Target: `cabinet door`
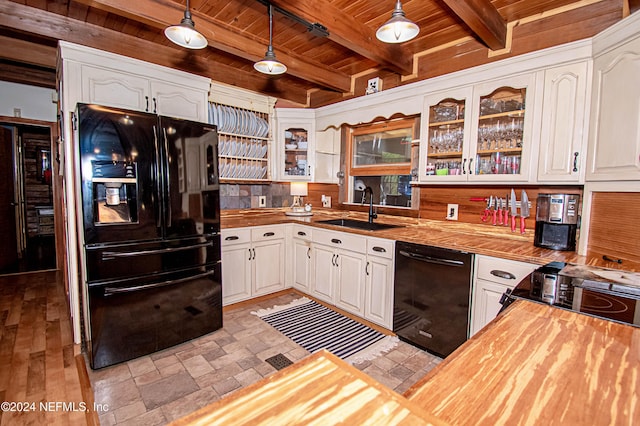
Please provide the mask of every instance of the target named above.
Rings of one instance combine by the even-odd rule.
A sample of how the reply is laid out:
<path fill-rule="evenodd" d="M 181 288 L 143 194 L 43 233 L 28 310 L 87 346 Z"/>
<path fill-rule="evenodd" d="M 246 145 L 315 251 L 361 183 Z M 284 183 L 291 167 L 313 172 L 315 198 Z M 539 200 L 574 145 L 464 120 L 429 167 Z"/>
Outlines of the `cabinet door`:
<path fill-rule="evenodd" d="M 473 89 L 469 87 L 430 95 L 425 97 L 422 117 L 421 138 L 425 143 L 420 144 L 419 170 L 418 177 L 420 181 L 428 182 L 441 181 L 466 181 L 469 174 L 471 162 L 469 155 L 471 108 L 469 107 Z"/>
<path fill-rule="evenodd" d="M 250 262 L 251 253 L 249 244 L 237 244 L 239 245 L 223 246 L 221 258 L 222 260 L 222 282 L 223 304 L 226 305 L 240 301 L 249 299 L 251 296 L 251 260 Z"/>
<path fill-rule="evenodd" d="M 341 133 L 340 129 L 330 128 L 321 132 L 316 132 L 315 137 L 315 166 L 313 176 L 313 181 L 320 183 L 340 183 L 337 174 L 340 169 L 340 141 Z"/>
<path fill-rule="evenodd" d="M 285 288 L 285 273 L 284 269 L 285 261 L 285 243 L 284 239 L 254 242 L 252 249 L 253 261 L 253 271 L 252 275 L 253 281 L 253 296 L 271 293 Z"/>
<path fill-rule="evenodd" d="M 293 286 L 298 289 L 304 292 L 310 292 L 311 266 L 311 242 L 295 238 L 293 240 L 293 270 L 294 274 L 293 281 Z"/>
<path fill-rule="evenodd" d="M 334 303 L 334 284 L 336 271 L 335 260 L 336 255 L 334 249 L 321 245 L 313 244 L 311 252 L 312 258 L 312 269 L 311 290 L 311 295 L 319 299 L 330 303 Z"/>
<path fill-rule="evenodd" d="M 353 252 L 343 250 L 339 250 L 336 254 L 335 262 L 337 271 L 336 284 L 337 292 L 335 302 L 337 306 L 360 316 L 364 316 L 365 278 L 365 255 Z"/>
<path fill-rule="evenodd" d="M 471 328 L 471 335 L 476 333 L 496 317 L 502 307 L 500 303 L 500 298 L 505 291 L 511 287 L 483 280 L 477 280 L 473 300 L 473 314 Z"/>
<path fill-rule="evenodd" d="M 391 330 L 392 329 L 393 287 L 393 277 L 394 265 L 392 259 L 387 259 L 369 256 L 366 263 L 365 305 L 364 318 Z"/>
<path fill-rule="evenodd" d="M 153 112 L 162 115 L 202 122 L 208 122 L 207 107 L 207 93 L 202 91 L 184 87 L 167 82 L 159 81 L 151 81 L 152 104 Z"/>
<path fill-rule="evenodd" d="M 85 103 L 89 103 L 135 110 L 140 111 L 150 111 L 149 80 L 145 78 L 123 72 L 110 70 L 83 64 L 81 68 L 82 90 L 82 98 Z"/>
<path fill-rule="evenodd" d="M 312 138 L 311 123 L 305 123 L 285 122 L 279 124 L 280 133 L 279 138 L 281 152 L 285 153 L 281 158 L 280 169 L 280 173 L 283 179 L 292 180 L 303 180 L 307 181 L 311 180 L 312 161 L 310 143 Z"/>
<path fill-rule="evenodd" d="M 640 90 L 640 86 L 637 82 L 640 74 L 640 37 L 595 58 L 591 110 L 587 180 L 640 180 Z"/>
<path fill-rule="evenodd" d="M 585 151 L 587 131 L 585 127 L 585 116 L 588 112 L 586 102 L 588 67 L 587 62 L 583 62 L 545 70 L 545 74 L 542 118 L 541 139 L 538 168 L 538 182 L 566 182 L 581 183 L 584 178 Z"/>
<path fill-rule="evenodd" d="M 473 126 L 471 136 L 469 158 L 472 163 L 470 181 L 501 181 L 506 182 L 529 181 L 530 175 L 534 136 L 534 128 L 533 124 L 536 74 L 525 74 L 483 84 L 474 87 L 473 108 Z"/>

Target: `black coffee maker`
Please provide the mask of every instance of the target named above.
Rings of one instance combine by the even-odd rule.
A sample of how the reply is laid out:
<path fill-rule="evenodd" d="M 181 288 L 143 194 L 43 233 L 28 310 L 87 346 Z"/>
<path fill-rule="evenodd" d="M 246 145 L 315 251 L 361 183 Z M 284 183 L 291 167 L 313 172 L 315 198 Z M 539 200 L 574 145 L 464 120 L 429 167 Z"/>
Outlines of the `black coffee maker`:
<path fill-rule="evenodd" d="M 576 247 L 576 236 L 579 220 L 579 200 L 580 196 L 577 194 L 539 194 L 537 200 L 536 223 L 534 237 L 534 246 L 557 250 L 574 251 Z"/>

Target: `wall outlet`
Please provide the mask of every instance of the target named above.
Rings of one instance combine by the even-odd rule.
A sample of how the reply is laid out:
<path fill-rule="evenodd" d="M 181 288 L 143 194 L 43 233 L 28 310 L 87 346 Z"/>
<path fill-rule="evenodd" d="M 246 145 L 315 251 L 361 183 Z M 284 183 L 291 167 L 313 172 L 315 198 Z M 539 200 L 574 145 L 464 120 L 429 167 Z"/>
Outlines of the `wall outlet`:
<path fill-rule="evenodd" d="M 448 204 L 447 207 L 447 214 L 446 219 L 449 220 L 458 220 L 458 204 Z"/>
<path fill-rule="evenodd" d="M 376 78 L 369 79 L 367 85 L 366 94 L 371 94 L 376 93 L 382 90 L 382 80 L 378 77 L 374 77 Z"/>
<path fill-rule="evenodd" d="M 263 195 L 258 197 L 258 207 L 264 208 L 265 206 L 266 208 L 266 196 Z"/>
<path fill-rule="evenodd" d="M 330 196 L 322 195 L 322 207 L 327 208 L 331 208 L 331 198 Z"/>
<path fill-rule="evenodd" d="M 13 109 L 14 117 L 20 118 L 21 116 L 21 109 L 19 108 L 15 108 Z"/>

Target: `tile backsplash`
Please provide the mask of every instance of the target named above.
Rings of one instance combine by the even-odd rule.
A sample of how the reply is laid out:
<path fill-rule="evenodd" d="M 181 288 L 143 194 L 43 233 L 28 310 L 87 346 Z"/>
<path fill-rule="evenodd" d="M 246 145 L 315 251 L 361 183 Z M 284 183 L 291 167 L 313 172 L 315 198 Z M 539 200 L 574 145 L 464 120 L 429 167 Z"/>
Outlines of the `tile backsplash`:
<path fill-rule="evenodd" d="M 259 208 L 259 196 L 266 196 L 266 208 L 273 208 L 288 207 L 293 203 L 293 198 L 290 194 L 290 187 L 289 183 L 274 183 L 270 185 L 229 184 L 220 184 L 220 205 L 222 210 L 255 208 Z"/>

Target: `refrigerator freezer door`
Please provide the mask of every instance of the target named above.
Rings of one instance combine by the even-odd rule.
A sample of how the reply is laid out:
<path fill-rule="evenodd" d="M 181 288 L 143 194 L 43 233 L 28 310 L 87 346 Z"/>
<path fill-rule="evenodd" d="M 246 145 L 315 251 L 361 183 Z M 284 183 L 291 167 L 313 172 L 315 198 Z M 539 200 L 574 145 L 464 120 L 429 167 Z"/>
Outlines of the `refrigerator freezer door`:
<path fill-rule="evenodd" d="M 165 190 L 163 198 L 165 229 L 165 238 L 181 238 L 206 233 L 217 233 L 220 229 L 219 220 L 217 132 L 215 126 L 197 122 L 166 117 L 160 117 L 161 138 L 166 159 L 162 162 L 164 169 L 162 176 L 164 180 L 163 186 Z"/>
<path fill-rule="evenodd" d="M 220 264 L 211 267 L 185 271 L 160 280 L 155 276 L 140 277 L 135 283 L 130 280 L 119 283 L 89 286 L 90 329 L 91 335 L 88 344 L 91 366 L 95 369 L 125 361 L 155 352 L 214 331 L 222 327 L 222 318 Z"/>
<path fill-rule="evenodd" d="M 82 206 L 85 244 L 142 240 L 149 240 L 161 237 L 161 216 L 158 202 L 159 194 L 159 171 L 157 167 L 158 147 L 155 138 L 157 131 L 157 115 L 86 104 L 77 104 L 80 157 L 80 172 L 82 183 Z"/>
<path fill-rule="evenodd" d="M 158 241 L 102 245 L 86 247 L 87 280 L 90 284 L 141 276 L 152 274 L 163 274 L 179 270 L 216 263 L 221 257 L 219 235 L 209 235 L 196 237 Z"/>

